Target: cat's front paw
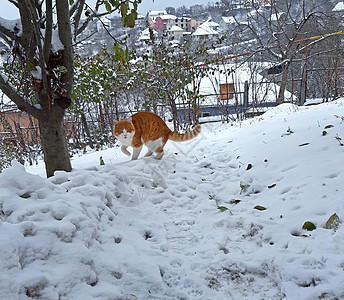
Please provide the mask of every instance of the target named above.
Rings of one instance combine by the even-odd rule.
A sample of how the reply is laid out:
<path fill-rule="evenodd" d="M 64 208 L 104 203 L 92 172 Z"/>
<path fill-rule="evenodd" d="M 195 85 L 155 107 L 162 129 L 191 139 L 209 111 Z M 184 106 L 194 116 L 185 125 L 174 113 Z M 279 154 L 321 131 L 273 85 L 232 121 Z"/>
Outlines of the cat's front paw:
<path fill-rule="evenodd" d="M 122 145 L 121 150 L 125 155 L 129 156 L 132 154 L 127 150 L 127 146 L 123 146 Z"/>

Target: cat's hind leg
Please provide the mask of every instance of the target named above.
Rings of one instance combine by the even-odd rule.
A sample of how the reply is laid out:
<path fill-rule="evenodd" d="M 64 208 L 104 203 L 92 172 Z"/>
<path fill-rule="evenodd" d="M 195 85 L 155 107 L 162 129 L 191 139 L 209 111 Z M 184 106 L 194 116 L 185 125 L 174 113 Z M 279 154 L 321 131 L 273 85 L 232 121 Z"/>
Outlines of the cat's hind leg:
<path fill-rule="evenodd" d="M 160 144 L 158 144 L 155 150 L 156 154 L 155 158 L 157 159 L 161 159 L 164 154 L 164 150 L 163 149 L 167 141 L 167 138 L 163 138 L 160 140 Z"/>
<path fill-rule="evenodd" d="M 132 160 L 136 160 L 138 157 L 142 149 L 143 145 L 142 145 L 138 147 L 133 147 L 133 151 Z"/>
<path fill-rule="evenodd" d="M 163 147 L 166 142 L 163 141 L 163 138 L 158 138 L 158 139 L 150 141 L 148 141 L 145 145 L 147 146 L 148 150 L 147 154 L 144 156 L 151 156 L 153 153 L 154 152 L 158 154 L 155 157 L 155 158 L 160 159 L 163 155 Z"/>
<path fill-rule="evenodd" d="M 146 152 L 145 157 L 148 157 L 152 155 L 153 153 L 154 152 L 150 149 L 148 149 L 147 154 Z"/>
<path fill-rule="evenodd" d="M 164 154 L 163 147 L 160 147 L 155 150 L 156 154 L 155 158 L 157 159 L 161 159 Z"/>

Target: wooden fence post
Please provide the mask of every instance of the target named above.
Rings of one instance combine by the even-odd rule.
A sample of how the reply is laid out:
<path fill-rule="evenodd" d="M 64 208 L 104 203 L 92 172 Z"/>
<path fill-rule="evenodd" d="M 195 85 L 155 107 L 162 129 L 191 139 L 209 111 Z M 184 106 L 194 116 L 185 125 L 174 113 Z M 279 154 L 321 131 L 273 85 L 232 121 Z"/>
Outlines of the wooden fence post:
<path fill-rule="evenodd" d="M 244 84 L 244 97 L 243 110 L 243 114 L 245 114 L 246 110 L 247 110 L 249 98 L 248 97 L 249 89 L 249 85 L 247 79 Z"/>

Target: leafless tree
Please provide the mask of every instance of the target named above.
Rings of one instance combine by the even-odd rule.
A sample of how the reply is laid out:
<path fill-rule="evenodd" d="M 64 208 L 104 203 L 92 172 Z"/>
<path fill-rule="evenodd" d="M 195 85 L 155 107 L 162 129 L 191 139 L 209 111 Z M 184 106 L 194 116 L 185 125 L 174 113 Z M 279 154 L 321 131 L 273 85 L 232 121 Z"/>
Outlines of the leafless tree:
<path fill-rule="evenodd" d="M 233 36 L 237 38 L 236 43 L 236 49 L 241 52 L 249 51 L 258 60 L 270 61 L 281 67 L 281 73 L 279 83 L 280 87 L 277 98 L 277 104 L 283 103 L 292 64 L 299 66 L 299 71 L 293 73 L 299 73 L 299 77 L 303 76 L 300 66 L 305 66 L 305 53 L 311 49 L 318 43 L 326 38 L 308 39 L 328 31 L 326 24 L 329 17 L 327 13 L 330 9 L 328 8 L 329 4 L 323 1 L 289 0 L 272 0 L 267 2 L 249 1 L 242 5 L 235 18 L 237 24 Z M 222 0 L 223 5 L 234 8 L 234 1 L 230 0 Z M 321 49 L 318 48 L 319 53 L 324 50 L 325 44 L 323 44 Z M 235 8 L 238 9 L 237 3 Z"/>

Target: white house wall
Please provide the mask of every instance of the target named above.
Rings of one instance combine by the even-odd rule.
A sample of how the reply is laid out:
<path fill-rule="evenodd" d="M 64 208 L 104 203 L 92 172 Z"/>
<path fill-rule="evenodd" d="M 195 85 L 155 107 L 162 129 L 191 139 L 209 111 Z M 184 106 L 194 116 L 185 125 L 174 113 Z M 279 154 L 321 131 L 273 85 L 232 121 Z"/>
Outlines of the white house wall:
<path fill-rule="evenodd" d="M 232 64 L 228 64 L 224 66 L 220 66 L 215 72 L 214 75 L 210 74 L 202 79 L 200 85 L 200 94 L 205 96 L 201 103 L 204 105 L 217 105 L 219 100 L 220 84 L 234 83 L 234 90 L 237 92 L 243 92 L 244 90 L 245 81 L 249 82 L 249 103 L 256 102 L 258 103 L 263 102 L 275 102 L 277 98 L 280 86 L 274 83 L 260 84 L 259 83 L 269 81 L 257 72 L 252 72 L 250 68 L 244 65 L 236 69 L 236 65 Z M 297 99 L 289 91 L 285 91 L 285 98 L 287 102 L 293 99 L 291 98 Z M 225 74 L 220 72 L 226 70 L 235 70 L 235 71 L 226 76 Z M 238 96 L 240 100 L 244 98 L 242 94 Z M 235 102 L 235 98 L 229 100 L 229 102 Z M 192 85 L 190 85 L 190 89 L 192 89 Z"/>

